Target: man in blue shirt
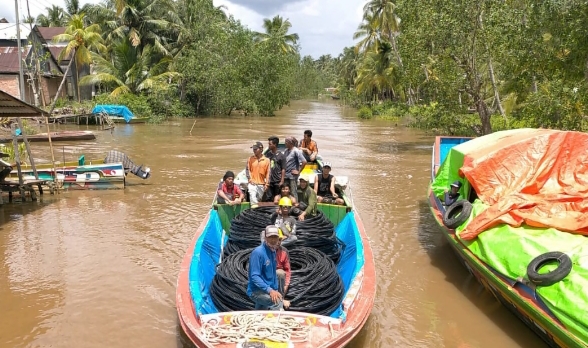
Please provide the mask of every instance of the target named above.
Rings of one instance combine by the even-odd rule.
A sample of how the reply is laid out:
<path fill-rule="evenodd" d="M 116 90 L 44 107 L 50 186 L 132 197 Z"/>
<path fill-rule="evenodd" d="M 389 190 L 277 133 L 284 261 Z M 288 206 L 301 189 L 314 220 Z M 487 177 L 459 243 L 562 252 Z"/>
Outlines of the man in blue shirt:
<path fill-rule="evenodd" d="M 249 278 L 247 290 L 247 294 L 255 304 L 255 310 L 279 310 L 283 309 L 283 300 L 282 296 L 278 290 L 278 286 L 276 252 L 279 246 L 279 232 L 276 226 L 271 225 L 266 227 L 264 233 L 265 239 L 263 243 L 252 251 L 249 262 Z"/>

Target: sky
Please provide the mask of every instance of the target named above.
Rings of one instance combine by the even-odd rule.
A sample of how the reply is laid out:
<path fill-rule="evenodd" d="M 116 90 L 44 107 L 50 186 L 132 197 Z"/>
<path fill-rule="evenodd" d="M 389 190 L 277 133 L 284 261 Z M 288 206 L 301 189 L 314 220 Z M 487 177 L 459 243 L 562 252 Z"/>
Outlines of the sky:
<path fill-rule="evenodd" d="M 362 18 L 362 9 L 366 0 L 230 0 L 213 0 L 215 6 L 225 6 L 227 13 L 232 15 L 246 26 L 255 31 L 262 31 L 263 18 L 271 18 L 278 14 L 292 23 L 291 32 L 299 34 L 302 55 L 310 55 L 315 59 L 324 54 L 339 55 L 344 47 L 353 45 L 353 35 Z M 28 0 L 32 17 L 44 12 L 44 8 L 54 4 L 64 7 L 63 0 Z M 0 6 L 0 17 L 6 17 L 10 22 L 14 22 L 14 0 L 3 0 L 7 3 L 11 2 L 12 6 Z M 21 19 L 27 11 L 25 0 L 20 0 L 19 12 Z M 90 3 L 98 3 L 100 0 L 80 0 L 81 4 Z"/>

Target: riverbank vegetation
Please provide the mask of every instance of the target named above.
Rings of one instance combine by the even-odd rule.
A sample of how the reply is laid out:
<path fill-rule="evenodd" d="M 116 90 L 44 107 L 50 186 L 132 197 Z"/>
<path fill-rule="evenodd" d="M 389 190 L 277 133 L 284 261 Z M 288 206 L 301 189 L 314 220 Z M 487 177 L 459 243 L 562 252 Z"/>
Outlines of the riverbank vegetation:
<path fill-rule="evenodd" d="M 169 116 L 226 115 L 236 110 L 246 114 L 271 115 L 294 98 L 315 97 L 336 80 L 336 71 L 332 65 L 327 66 L 309 57 L 301 57 L 297 34 L 290 32 L 291 22 L 279 16 L 264 20 L 264 32 L 251 31 L 225 12 L 223 7 L 215 7 L 211 0 L 106 0 L 99 4 L 87 4 L 80 8 L 79 0 L 66 0 L 66 9 L 54 5 L 36 19 L 37 24 L 45 26 L 67 26 L 66 33 L 55 38 L 69 43 L 62 55 L 76 54 L 78 64 L 91 64 L 91 74 L 81 77 L 80 84 L 94 86 L 98 94 L 96 100 L 84 102 L 80 107 L 86 108 L 95 103 L 121 103 L 129 106 L 134 113 L 157 120 Z M 68 102 L 59 102 L 63 105 L 73 106 Z"/>
<path fill-rule="evenodd" d="M 354 35 L 356 45 L 344 49 L 337 59 L 338 91 L 343 103 L 359 108 L 359 117 L 367 118 L 384 116 L 403 118 L 412 126 L 457 135 L 479 135 L 506 128 L 523 127 L 540 127 L 573 130 L 588 130 L 586 111 L 588 103 L 588 42 L 585 37 L 585 29 L 588 25 L 588 3 L 548 1 L 490 1 L 480 0 L 451 2 L 443 1 L 371 0 L 365 5 L 363 20 Z"/>

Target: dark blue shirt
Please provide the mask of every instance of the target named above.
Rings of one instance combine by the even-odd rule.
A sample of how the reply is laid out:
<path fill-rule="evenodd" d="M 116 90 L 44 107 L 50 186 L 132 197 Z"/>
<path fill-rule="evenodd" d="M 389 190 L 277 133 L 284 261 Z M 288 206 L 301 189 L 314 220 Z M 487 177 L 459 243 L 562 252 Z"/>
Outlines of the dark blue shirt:
<path fill-rule="evenodd" d="M 250 256 L 249 265 L 249 278 L 247 290 L 248 296 L 251 296 L 253 292 L 260 290 L 269 294 L 270 290 L 278 290 L 278 283 L 276 271 L 277 267 L 276 252 L 271 250 L 264 242 L 253 250 Z"/>
<path fill-rule="evenodd" d="M 449 207 L 450 206 L 456 202 L 459 198 L 459 192 L 454 195 L 450 192 L 452 191 L 447 191 L 449 192 L 445 192 L 444 201 L 445 206 Z"/>

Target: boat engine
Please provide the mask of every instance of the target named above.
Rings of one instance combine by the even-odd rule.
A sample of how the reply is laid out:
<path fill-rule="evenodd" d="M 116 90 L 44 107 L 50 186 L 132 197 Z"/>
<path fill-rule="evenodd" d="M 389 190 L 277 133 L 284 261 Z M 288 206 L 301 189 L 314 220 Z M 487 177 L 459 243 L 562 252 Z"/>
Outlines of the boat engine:
<path fill-rule="evenodd" d="M 142 165 L 136 165 L 125 153 L 111 149 L 108 153 L 103 163 L 122 163 L 125 170 L 125 174 L 132 173 L 137 176 L 143 179 L 147 179 L 151 176 L 151 171 L 149 167 L 145 167 L 141 164 Z"/>

